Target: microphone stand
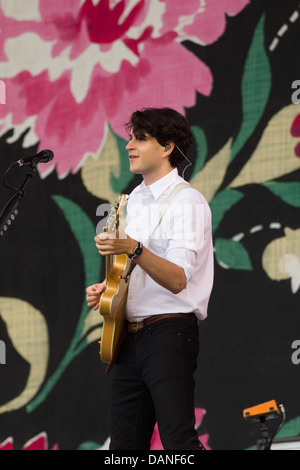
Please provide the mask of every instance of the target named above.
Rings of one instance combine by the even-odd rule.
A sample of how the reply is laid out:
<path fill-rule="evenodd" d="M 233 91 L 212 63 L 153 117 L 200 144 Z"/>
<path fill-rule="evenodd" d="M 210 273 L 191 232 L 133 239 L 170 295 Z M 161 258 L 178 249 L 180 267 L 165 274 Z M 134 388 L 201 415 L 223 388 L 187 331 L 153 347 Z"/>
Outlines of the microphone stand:
<path fill-rule="evenodd" d="M 17 207 L 18 207 L 20 200 L 24 197 L 25 193 L 25 188 L 31 179 L 32 179 L 36 172 L 36 165 L 32 164 L 29 171 L 26 176 L 25 180 L 19 188 L 11 188 L 5 184 L 5 178 L 8 172 L 11 168 L 11 166 L 7 169 L 5 173 L 3 178 L 3 182 L 4 186 L 11 190 L 15 190 L 16 192 L 12 198 L 8 202 L 3 209 L 0 215 L 0 236 L 3 236 L 5 231 L 6 232 L 18 213 Z"/>

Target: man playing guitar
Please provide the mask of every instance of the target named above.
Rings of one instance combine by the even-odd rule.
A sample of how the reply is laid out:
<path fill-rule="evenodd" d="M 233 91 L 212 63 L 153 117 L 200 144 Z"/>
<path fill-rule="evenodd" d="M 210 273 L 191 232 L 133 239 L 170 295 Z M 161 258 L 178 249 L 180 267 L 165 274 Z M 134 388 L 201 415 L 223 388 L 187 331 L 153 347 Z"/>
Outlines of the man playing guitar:
<path fill-rule="evenodd" d="M 125 254 L 136 264 L 129 281 L 126 305 L 126 332 L 114 366 L 111 401 L 111 450 L 149 450 L 154 426 L 157 421 L 163 447 L 167 450 L 202 450 L 195 427 L 194 402 L 194 377 L 199 349 L 199 323 L 207 317 L 208 304 L 213 284 L 213 247 L 210 209 L 203 195 L 189 185 L 178 173 L 178 166 L 187 159 L 186 153 L 193 142 L 189 124 L 185 117 L 171 108 L 147 108 L 132 114 L 128 127 L 130 135 L 127 147 L 131 172 L 142 175 L 144 181 L 131 192 L 127 205 L 127 223 L 125 231 L 119 228 L 117 237 L 104 232 L 95 237 L 96 247 L 102 256 Z M 106 285 L 105 281 L 86 288 L 86 295 L 88 306 L 97 310 Z M 157 215 L 164 205 L 164 214 L 156 225 Z"/>

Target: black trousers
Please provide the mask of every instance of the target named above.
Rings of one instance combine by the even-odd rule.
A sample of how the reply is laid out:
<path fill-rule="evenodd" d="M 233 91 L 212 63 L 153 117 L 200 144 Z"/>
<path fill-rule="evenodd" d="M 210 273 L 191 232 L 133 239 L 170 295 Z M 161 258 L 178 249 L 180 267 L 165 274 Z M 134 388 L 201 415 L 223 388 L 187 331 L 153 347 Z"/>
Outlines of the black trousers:
<path fill-rule="evenodd" d="M 194 372 L 196 368 L 199 349 L 199 338 L 198 321 L 193 314 L 190 318 L 170 319 L 164 319 L 145 327 L 135 334 L 127 334 L 121 347 L 113 373 L 111 413 L 111 450 L 149 450 L 154 426 L 157 421 L 162 444 L 165 450 L 198 450 L 202 448 L 195 429 L 194 396 Z"/>

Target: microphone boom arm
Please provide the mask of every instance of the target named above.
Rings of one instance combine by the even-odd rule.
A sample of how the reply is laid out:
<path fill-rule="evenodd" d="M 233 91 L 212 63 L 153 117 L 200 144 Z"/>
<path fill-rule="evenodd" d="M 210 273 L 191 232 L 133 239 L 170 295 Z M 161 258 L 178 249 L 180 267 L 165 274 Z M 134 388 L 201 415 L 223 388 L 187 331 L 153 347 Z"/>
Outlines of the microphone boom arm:
<path fill-rule="evenodd" d="M 16 190 L 16 194 L 10 199 L 3 209 L 0 215 L 0 236 L 3 236 L 12 222 L 18 214 L 17 208 L 19 204 L 20 199 L 24 197 L 25 193 L 24 189 L 35 174 L 36 172 L 36 165 L 30 166 L 30 170 L 27 174 L 25 179 L 21 186 Z"/>

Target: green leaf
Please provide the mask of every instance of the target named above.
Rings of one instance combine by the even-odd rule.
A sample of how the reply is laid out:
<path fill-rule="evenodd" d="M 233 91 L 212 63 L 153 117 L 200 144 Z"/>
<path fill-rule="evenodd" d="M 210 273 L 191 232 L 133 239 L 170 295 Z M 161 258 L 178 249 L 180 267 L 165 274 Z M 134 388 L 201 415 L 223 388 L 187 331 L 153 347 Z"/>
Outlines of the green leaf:
<path fill-rule="evenodd" d="M 214 233 L 223 219 L 226 213 L 238 202 L 244 197 L 243 193 L 236 190 L 230 189 L 226 189 L 217 194 L 217 196 L 210 202 L 210 206 L 212 213 L 212 229 L 213 233 Z"/>
<path fill-rule="evenodd" d="M 246 60 L 244 74 L 242 81 L 242 101 L 243 121 L 238 135 L 232 147 L 231 156 L 232 161 L 252 134 L 260 120 L 264 112 L 270 95 L 271 87 L 271 71 L 268 57 L 265 50 L 264 37 L 264 31 L 265 15 L 263 15 L 257 26 L 249 52 Z"/>
<path fill-rule="evenodd" d="M 225 267 L 229 269 L 244 270 L 252 270 L 252 265 L 247 251 L 242 244 L 234 240 L 218 238 L 216 239 L 214 244 L 215 250 L 215 255 L 218 263 Z"/>
<path fill-rule="evenodd" d="M 191 126 L 191 130 L 195 140 L 197 151 L 197 157 L 193 170 L 193 175 L 197 174 L 200 170 L 201 171 L 204 166 L 207 155 L 208 148 L 207 144 L 207 140 L 204 132 L 203 129 L 198 126 Z"/>
<path fill-rule="evenodd" d="M 88 441 L 84 442 L 79 446 L 77 450 L 99 450 L 101 446 L 97 443 L 93 441 Z"/>
<path fill-rule="evenodd" d="M 283 426 L 276 436 L 276 438 L 295 437 L 299 437 L 300 433 L 300 417 L 295 417 L 297 418 L 292 419 L 283 425 Z"/>
<path fill-rule="evenodd" d="M 268 182 L 261 185 L 265 187 L 269 189 L 269 190 L 288 204 L 295 207 L 300 207 L 300 182 Z"/>
<path fill-rule="evenodd" d="M 85 286 L 98 282 L 101 266 L 101 257 L 97 255 L 93 240 L 95 233 L 95 228 L 86 213 L 74 202 L 60 195 L 52 195 L 52 198 L 56 203 L 63 213 L 78 243 L 83 259 L 85 275 Z M 85 317 L 88 309 L 85 298 L 85 292 L 84 288 L 82 293 L 83 299 L 82 307 L 77 327 L 69 347 L 57 368 L 47 382 L 44 387 L 34 399 L 27 405 L 27 411 L 32 412 L 44 401 L 60 378 L 67 367 L 72 361 L 88 344 L 86 340 L 80 342 L 81 334 L 83 330 Z"/>
<path fill-rule="evenodd" d="M 60 195 L 52 195 L 52 198 L 56 203 L 63 213 L 70 226 L 70 228 L 74 235 L 78 243 L 83 258 L 85 275 L 86 276 L 85 281 L 87 285 L 94 283 L 98 279 L 101 265 L 101 257 L 97 255 L 94 243 L 94 237 L 96 233 L 96 228 L 82 208 L 72 201 Z"/>
<path fill-rule="evenodd" d="M 117 146 L 119 154 L 119 164 L 120 162 L 119 171 L 119 177 L 116 177 L 112 172 L 110 175 L 110 183 L 112 190 L 116 193 L 120 194 L 130 181 L 133 176 L 129 169 L 129 165 L 128 152 L 126 149 L 127 142 L 122 138 L 113 132 L 113 131 L 110 127 L 110 130 L 115 137 Z"/>

